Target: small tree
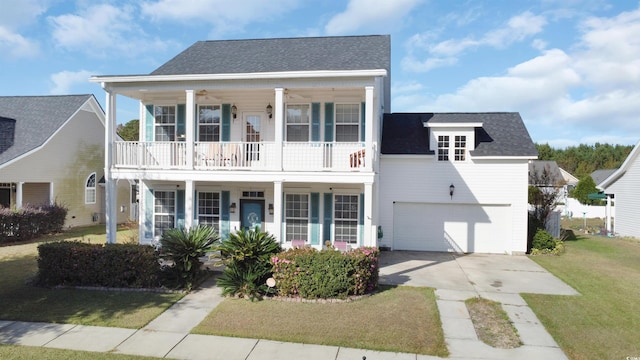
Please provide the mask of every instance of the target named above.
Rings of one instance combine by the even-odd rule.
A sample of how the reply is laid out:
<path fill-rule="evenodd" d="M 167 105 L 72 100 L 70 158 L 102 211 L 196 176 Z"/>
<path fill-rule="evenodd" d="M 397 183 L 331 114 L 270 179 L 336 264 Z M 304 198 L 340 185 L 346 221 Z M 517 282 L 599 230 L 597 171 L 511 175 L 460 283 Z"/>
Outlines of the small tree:
<path fill-rule="evenodd" d="M 596 201 L 588 198 L 589 194 L 598 192 L 596 185 L 593 179 L 590 175 L 584 175 L 579 181 L 571 192 L 570 195 L 571 197 L 576 199 L 582 204 L 589 205 L 593 205 Z"/>
<path fill-rule="evenodd" d="M 552 172 L 550 167 L 547 163 L 543 168 L 538 171 L 534 168 L 529 175 L 530 179 L 529 183 L 534 185 L 529 185 L 528 198 L 528 202 L 533 208 L 533 215 L 538 223 L 538 226 L 544 228 L 549 216 L 559 204 L 563 190 L 564 180 Z"/>
<path fill-rule="evenodd" d="M 123 140 L 128 141 L 139 141 L 139 119 L 134 119 L 124 124 L 119 124 L 116 130 L 118 134 Z"/>

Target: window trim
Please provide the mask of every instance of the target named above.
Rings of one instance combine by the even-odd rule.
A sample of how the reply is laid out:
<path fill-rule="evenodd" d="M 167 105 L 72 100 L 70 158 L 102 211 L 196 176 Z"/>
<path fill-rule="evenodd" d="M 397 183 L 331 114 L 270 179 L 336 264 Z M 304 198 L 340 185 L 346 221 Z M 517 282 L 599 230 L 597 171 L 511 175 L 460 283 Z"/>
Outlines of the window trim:
<path fill-rule="evenodd" d="M 311 138 L 312 118 L 312 103 L 288 103 L 285 107 L 285 114 L 284 125 L 285 129 L 284 140 L 285 142 L 300 143 L 310 142 Z M 288 114 L 289 107 L 293 107 L 296 106 L 307 106 L 307 123 L 289 123 L 289 119 Z M 288 140 L 289 125 L 299 125 L 297 126 L 306 125 L 307 127 L 307 141 L 292 141 Z"/>
<path fill-rule="evenodd" d="M 85 204 L 96 204 L 97 200 L 97 185 L 96 172 L 92 172 L 86 179 L 85 184 Z M 91 179 L 93 179 L 93 186 L 90 186 Z M 90 193 L 93 199 L 92 202 L 89 198 Z"/>
<path fill-rule="evenodd" d="M 346 240 L 337 240 L 337 228 L 336 224 L 337 220 L 353 222 L 353 226 L 355 226 L 355 241 L 346 241 L 350 245 L 358 245 L 360 237 L 360 195 L 353 193 L 334 193 L 333 198 L 332 220 L 333 224 L 333 242 L 338 241 L 344 241 Z M 338 196 L 348 197 L 355 197 L 355 201 L 356 209 L 355 211 L 356 215 L 356 219 L 346 219 L 346 220 L 342 218 L 338 219 L 336 215 L 336 206 L 338 202 L 337 199 Z"/>
<path fill-rule="evenodd" d="M 468 143 L 466 135 L 454 135 L 454 144 L 453 148 L 454 152 L 454 157 L 453 161 L 456 162 L 462 162 L 466 161 L 467 155 L 466 157 L 467 149 L 467 143 Z M 460 143 L 464 144 L 464 146 L 460 147 L 457 145 Z M 460 150 L 463 152 L 459 153 L 459 151 Z"/>
<path fill-rule="evenodd" d="M 287 226 L 288 222 L 288 219 L 297 220 L 302 220 L 305 218 L 299 217 L 288 217 L 287 214 L 287 197 L 290 195 L 302 195 L 306 196 L 307 210 L 306 224 L 307 232 L 305 236 L 305 243 L 309 243 L 310 239 L 310 233 L 311 229 L 310 225 L 311 211 L 311 197 L 309 193 L 301 192 L 285 192 L 284 197 L 284 211 L 283 215 L 284 229 L 284 237 L 285 243 L 290 243 L 294 240 L 304 240 L 302 239 L 293 239 L 295 238 L 288 239 L 288 230 Z"/>
<path fill-rule="evenodd" d="M 175 228 L 177 223 L 177 190 L 159 189 L 155 189 L 153 193 L 153 234 L 154 238 L 163 236 L 160 234 L 156 234 L 156 217 L 159 215 L 164 215 L 173 216 L 173 226 L 169 228 Z M 174 205 L 173 213 L 160 213 L 156 212 L 156 202 L 157 196 L 159 192 L 168 193 L 173 193 Z"/>
<path fill-rule="evenodd" d="M 197 123 L 196 136 L 199 142 L 220 142 L 222 137 L 222 104 L 215 104 L 203 103 L 201 104 L 197 104 L 196 115 L 197 119 Z M 200 123 L 200 113 L 201 107 L 213 107 L 217 107 L 219 114 L 219 118 L 218 123 Z M 205 126 L 211 126 L 213 127 L 218 126 L 218 140 L 201 140 L 200 137 L 201 133 L 200 132 L 200 127 L 204 125 Z"/>
<path fill-rule="evenodd" d="M 177 141 L 178 115 L 177 104 L 154 104 L 153 107 L 154 111 L 153 116 L 154 129 L 153 127 L 154 134 L 153 139 L 157 142 L 172 142 Z M 156 109 L 159 108 L 164 108 L 162 107 L 173 108 L 173 123 L 158 123 L 157 120 Z M 158 132 L 158 128 L 164 126 L 169 126 L 173 126 L 173 140 L 157 140 Z"/>
<path fill-rule="evenodd" d="M 450 145 L 451 143 L 449 134 L 437 134 L 436 137 L 436 147 L 437 145 L 436 151 L 437 161 L 450 161 Z M 446 143 L 446 146 L 441 146 L 441 143 Z"/>
<path fill-rule="evenodd" d="M 216 219 L 217 217 L 217 221 L 214 221 L 214 227 L 219 234 L 220 230 L 220 226 L 222 211 L 221 200 L 222 202 L 222 196 L 220 191 L 198 190 L 196 198 L 196 217 L 198 221 L 198 224 L 200 224 L 200 216 Z M 207 214 L 203 215 L 200 214 L 200 196 L 205 193 L 210 194 L 218 194 L 218 215 L 211 215 Z"/>
<path fill-rule="evenodd" d="M 361 105 L 358 103 L 345 102 L 341 103 L 334 103 L 334 116 L 333 127 L 334 135 L 333 137 L 335 142 L 355 143 L 360 142 L 361 109 Z M 354 123 L 348 123 L 340 122 L 339 124 L 338 117 L 338 107 L 345 105 L 355 106 L 357 111 L 356 122 Z M 354 141 L 337 141 L 338 135 L 338 126 L 354 126 L 354 124 L 357 128 L 356 134 L 358 139 Z"/>

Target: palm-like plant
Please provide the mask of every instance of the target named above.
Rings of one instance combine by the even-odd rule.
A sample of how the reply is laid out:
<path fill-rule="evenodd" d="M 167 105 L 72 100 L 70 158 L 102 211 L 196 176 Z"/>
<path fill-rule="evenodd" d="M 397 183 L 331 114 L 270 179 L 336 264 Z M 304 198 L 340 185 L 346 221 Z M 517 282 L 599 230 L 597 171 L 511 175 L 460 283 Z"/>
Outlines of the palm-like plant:
<path fill-rule="evenodd" d="M 221 242 L 215 249 L 219 250 L 224 262 L 227 266 L 217 283 L 223 287 L 223 294 L 228 295 L 236 295 L 243 296 L 253 299 L 260 297 L 266 290 L 265 282 L 272 274 L 272 266 L 270 262 L 271 257 L 281 251 L 281 247 L 276 241 L 274 236 L 265 231 L 261 231 L 258 226 L 253 229 L 242 229 L 230 234 L 228 239 Z"/>
<path fill-rule="evenodd" d="M 219 237 L 215 229 L 209 226 L 202 226 L 198 225 L 189 229 L 179 228 L 168 229 L 163 235 L 160 241 L 161 246 L 160 251 L 160 256 L 173 262 L 173 268 L 181 280 L 181 285 L 190 288 L 197 277 L 202 264 L 200 258 L 206 255 L 207 252 L 211 250 L 214 242 L 218 241 Z"/>

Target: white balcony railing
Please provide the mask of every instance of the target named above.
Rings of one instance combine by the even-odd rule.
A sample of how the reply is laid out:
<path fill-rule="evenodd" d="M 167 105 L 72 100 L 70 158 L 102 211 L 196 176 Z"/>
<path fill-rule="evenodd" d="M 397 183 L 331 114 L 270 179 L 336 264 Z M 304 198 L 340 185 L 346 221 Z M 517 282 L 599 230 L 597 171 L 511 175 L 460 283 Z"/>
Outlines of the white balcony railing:
<path fill-rule="evenodd" d="M 280 148 L 273 142 L 199 142 L 194 144 L 193 162 L 193 169 L 198 170 L 230 169 L 237 170 L 300 171 L 370 171 L 371 166 L 370 154 L 366 154 L 364 143 L 302 142 L 286 142 Z M 189 169 L 187 158 L 187 147 L 185 142 L 115 142 L 114 167 L 119 168 L 158 169 Z"/>

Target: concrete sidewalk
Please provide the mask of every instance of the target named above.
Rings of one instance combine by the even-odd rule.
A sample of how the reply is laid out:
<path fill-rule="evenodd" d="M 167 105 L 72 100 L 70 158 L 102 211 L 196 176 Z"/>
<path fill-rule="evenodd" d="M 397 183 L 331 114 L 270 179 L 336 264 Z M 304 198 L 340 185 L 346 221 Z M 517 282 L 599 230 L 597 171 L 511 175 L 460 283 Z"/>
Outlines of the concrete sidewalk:
<path fill-rule="evenodd" d="M 575 295 L 575 291 L 525 257 L 482 255 L 457 256 L 448 254 L 393 252 L 381 255 L 381 283 L 398 284 L 413 286 L 433 286 L 423 282 L 436 282 L 437 304 L 451 359 L 568 359 L 518 293 L 528 290 Z M 266 360 L 286 359 L 329 360 L 366 359 L 371 360 L 440 359 L 436 357 L 415 354 L 383 352 L 321 345 L 289 343 L 275 341 L 190 334 L 191 329 L 196 326 L 223 300 L 213 278 L 194 291 L 190 293 L 141 330 L 76 325 L 0 321 L 0 343 L 136 355 L 175 359 Z M 515 349 L 495 349 L 479 341 L 463 300 L 475 296 L 480 296 L 500 302 L 517 329 L 524 345 Z M 548 281 L 547 286 L 537 282 L 542 279 Z"/>

